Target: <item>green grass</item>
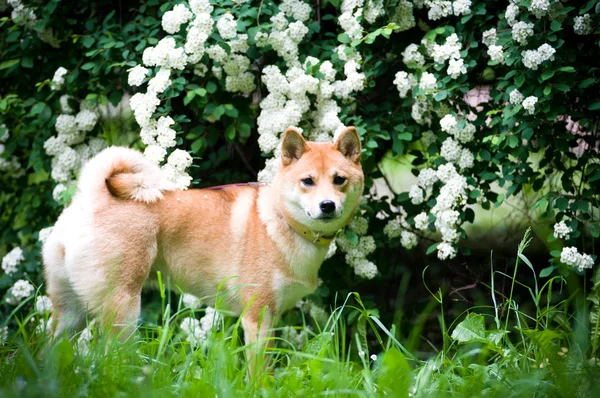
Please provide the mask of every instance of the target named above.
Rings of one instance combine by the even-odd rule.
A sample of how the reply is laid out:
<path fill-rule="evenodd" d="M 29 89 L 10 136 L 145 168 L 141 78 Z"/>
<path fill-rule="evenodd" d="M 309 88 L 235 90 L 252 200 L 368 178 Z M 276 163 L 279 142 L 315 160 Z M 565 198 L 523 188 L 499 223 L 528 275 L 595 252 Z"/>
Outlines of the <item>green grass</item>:
<path fill-rule="evenodd" d="M 163 303 L 161 322 L 155 327 L 141 325 L 135 337 L 124 343 L 108 339 L 98 329 L 87 348 L 77 342 L 79 338 L 53 340 L 36 331 L 31 319 L 40 315 L 32 313 L 16 318 L 20 327 L 6 345 L 0 347 L 0 397 L 157 396 L 390 396 L 445 397 L 600 396 L 600 368 L 594 358 L 597 342 L 590 339 L 588 321 L 576 294 L 564 298 L 556 297 L 556 286 L 563 281 L 558 276 L 538 285 L 520 286 L 530 293 L 536 313 L 525 314 L 514 299 L 513 290 L 521 284 L 511 275 L 502 276 L 496 271 L 490 285 L 489 305 L 476 307 L 455 320 L 444 320 L 445 296 L 439 292 L 432 292 L 438 310 L 432 313 L 438 317 L 443 334 L 440 347 L 432 346 L 430 351 L 409 352 L 403 344 L 412 340 L 406 336 L 401 336 L 396 326 L 384 326 L 372 311 L 365 309 L 358 294 L 350 295 L 333 311 L 324 325 L 307 331 L 301 349 L 282 339 L 280 329 L 275 331 L 273 348 L 268 351 L 264 372 L 255 377 L 249 377 L 241 330 L 237 318 L 221 317 L 201 345 L 192 347 L 179 327 L 182 319 L 191 315 L 191 310 L 182 308 L 171 314 L 169 302 Z M 507 298 L 500 296 L 493 286 L 495 277 L 507 277 L 514 283 Z M 519 249 L 514 272 L 529 263 L 523 252 L 528 242 L 525 238 Z M 420 322 L 415 328 L 423 328 L 426 316 Z"/>

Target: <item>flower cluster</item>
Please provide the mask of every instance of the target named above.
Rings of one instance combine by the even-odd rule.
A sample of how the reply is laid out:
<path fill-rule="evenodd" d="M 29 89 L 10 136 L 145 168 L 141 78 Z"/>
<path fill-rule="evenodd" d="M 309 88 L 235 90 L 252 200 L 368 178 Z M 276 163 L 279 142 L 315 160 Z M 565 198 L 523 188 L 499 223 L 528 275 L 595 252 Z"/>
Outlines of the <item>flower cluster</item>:
<path fill-rule="evenodd" d="M 1 156 L 5 151 L 5 147 L 4 144 L 8 139 L 10 135 L 8 130 L 3 123 L 0 127 L 0 133 L 4 134 L 0 136 L 0 137 L 0 171 L 9 176 L 13 178 L 17 178 L 22 176 L 24 172 L 18 159 L 16 156 L 12 156 L 9 160 Z"/>
<path fill-rule="evenodd" d="M 377 266 L 366 258 L 375 251 L 376 247 L 374 237 L 366 235 L 368 227 L 368 221 L 358 214 L 353 221 L 349 224 L 348 228 L 358 236 L 358 242 L 352 243 L 345 234 L 341 234 L 336 240 L 337 245 L 345 254 L 346 263 L 354 269 L 355 274 L 367 279 L 372 279 L 377 275 L 378 271 Z"/>
<path fill-rule="evenodd" d="M 565 264 L 572 267 L 577 269 L 579 272 L 583 272 L 585 269 L 592 268 L 594 264 L 594 260 L 590 255 L 583 253 L 579 253 L 577 247 L 566 247 L 562 249 L 560 257 L 560 261 Z"/>
<path fill-rule="evenodd" d="M 35 290 L 34 286 L 27 280 L 19 279 L 21 280 L 16 281 L 12 287 L 8 290 L 8 294 L 6 298 L 6 301 L 8 304 L 15 305 L 24 299 L 32 295 Z"/>
<path fill-rule="evenodd" d="M 182 295 L 182 302 L 185 307 L 194 310 L 199 308 L 203 305 L 202 304 L 201 300 L 197 297 L 191 294 L 187 293 L 186 293 Z"/>
<path fill-rule="evenodd" d="M 523 45 L 527 44 L 528 37 L 532 36 L 534 32 L 533 33 L 533 28 L 534 24 L 520 21 L 515 23 L 512 27 L 512 36 L 513 40 Z"/>
<path fill-rule="evenodd" d="M 180 327 L 186 336 L 186 339 L 192 347 L 196 347 L 202 344 L 206 339 L 213 327 L 218 327 L 220 316 L 213 307 L 207 307 L 205 310 L 205 314 L 200 320 L 190 317 L 186 318 L 181 322 Z"/>
<path fill-rule="evenodd" d="M 533 14 L 539 19 L 546 15 L 547 15 L 548 12 L 550 7 L 550 0 L 531 0 L 530 6 L 528 8 L 529 11 Z"/>
<path fill-rule="evenodd" d="M 522 103 L 523 108 L 531 115 L 535 113 L 535 105 L 538 101 L 538 98 L 534 96 L 530 96 L 526 98 L 525 98 Z"/>
<path fill-rule="evenodd" d="M 556 50 L 548 44 L 541 44 L 538 49 L 534 50 L 527 50 L 522 52 L 522 61 L 524 65 L 528 68 L 533 70 L 537 70 L 539 65 L 544 62 L 548 60 L 553 60 Z"/>
<path fill-rule="evenodd" d="M 492 62 L 499 64 L 505 64 L 504 55 L 502 46 L 497 45 L 497 33 L 495 28 L 491 29 L 483 32 L 482 43 L 488 47 L 487 53 L 490 58 Z"/>
<path fill-rule="evenodd" d="M 560 222 L 555 224 L 554 227 L 554 232 L 553 234 L 555 238 L 559 239 L 563 239 L 567 238 L 572 231 L 572 230 L 569 226 L 565 225 L 567 224 L 563 221 Z"/>
<path fill-rule="evenodd" d="M 264 169 L 259 172 L 258 181 L 267 183 L 271 181 L 278 166 L 277 153 L 280 134 L 287 128 L 305 122 L 310 126 L 310 134 L 307 138 L 314 141 L 328 142 L 345 127 L 338 116 L 341 110 L 337 100 L 350 100 L 351 94 L 364 88 L 365 75 L 359 71 L 359 54 L 347 54 L 343 45 L 337 48 L 339 59 L 345 62 L 344 69 L 345 79 L 336 79 L 336 70 L 330 60 L 321 61 L 313 57 L 308 57 L 301 64 L 298 52 L 298 45 L 308 32 L 302 20 L 289 23 L 288 18 L 308 18 L 308 13 L 292 11 L 293 7 L 286 5 L 281 12 L 270 19 L 273 25 L 272 31 L 267 35 L 261 32 L 257 33 L 256 40 L 259 47 L 270 45 L 286 63 L 288 70 L 284 73 L 276 65 L 267 65 L 262 72 L 262 80 L 269 93 L 260 103 L 261 111 L 257 120 L 260 150 L 265 153 L 275 153 L 276 157 L 268 159 Z M 343 1 L 342 13 L 354 18 L 355 11 L 363 2 Z M 306 71 L 318 68 L 321 79 Z M 361 30 L 346 26 L 347 33 Z M 311 100 L 308 95 L 316 97 L 316 101 Z M 340 16 L 340 24 L 345 20 Z"/>
<path fill-rule="evenodd" d="M 578 35 L 587 35 L 591 34 L 593 30 L 592 27 L 592 19 L 590 14 L 585 14 L 581 16 L 576 16 L 574 19 L 574 32 Z"/>
<path fill-rule="evenodd" d="M 281 339 L 290 344 L 294 349 L 298 350 L 302 350 L 307 340 L 307 331 L 304 327 L 299 330 L 297 328 L 290 326 L 284 326 L 281 331 Z"/>
<path fill-rule="evenodd" d="M 394 14 L 390 17 L 390 22 L 395 23 L 398 27 L 398 32 L 400 32 L 413 28 L 416 24 L 415 18 L 413 12 L 413 4 L 406 0 L 400 0 L 396 7 Z"/>
<path fill-rule="evenodd" d="M 92 138 L 85 142 L 87 133 L 91 132 L 97 124 L 99 116 L 93 105 L 85 101 L 81 101 L 79 112 L 75 115 L 65 113 L 61 114 L 56 118 L 55 127 L 57 134 L 47 139 L 44 143 L 44 148 L 47 154 L 52 157 L 52 170 L 51 175 L 52 179 L 59 183 L 55 188 L 53 195 L 55 200 L 59 201 L 62 193 L 72 184 L 79 171 L 87 161 L 101 151 L 106 145 L 104 139 L 96 137 Z M 63 96 L 68 107 L 71 113 L 73 112 L 68 103 L 69 97 Z M 63 100 L 61 96 L 61 106 L 64 110 Z"/>
<path fill-rule="evenodd" d="M 65 81 L 64 76 L 68 73 L 67 69 L 63 67 L 59 67 L 55 72 L 54 76 L 53 76 L 51 88 L 53 90 L 61 90 L 64 85 Z"/>
<path fill-rule="evenodd" d="M 24 260 L 23 253 L 22 249 L 20 247 L 16 247 L 12 250 L 6 254 L 2 260 L 2 268 L 5 273 L 9 276 L 17 271 L 17 266 Z"/>
<path fill-rule="evenodd" d="M 416 187 L 424 193 L 425 199 L 431 196 L 433 186 L 439 181 L 442 185 L 436 200 L 436 205 L 431 209 L 431 213 L 436 217 L 435 226 L 441 235 L 442 241 L 437 248 L 439 258 L 443 260 L 449 258 L 454 258 L 456 254 L 456 250 L 455 245 L 459 238 L 457 229 L 459 222 L 459 210 L 464 206 L 470 188 L 467 183 L 466 178 L 458 173 L 452 163 L 449 163 L 439 166 L 437 171 L 429 168 L 422 169 L 419 174 Z M 429 218 L 424 211 L 415 217 L 415 227 L 419 230 L 426 231 L 429 227 Z"/>
<path fill-rule="evenodd" d="M 35 305 L 35 309 L 39 314 L 43 314 L 47 312 L 53 311 L 53 307 L 51 299 L 47 296 L 43 295 L 41 295 L 36 298 Z"/>

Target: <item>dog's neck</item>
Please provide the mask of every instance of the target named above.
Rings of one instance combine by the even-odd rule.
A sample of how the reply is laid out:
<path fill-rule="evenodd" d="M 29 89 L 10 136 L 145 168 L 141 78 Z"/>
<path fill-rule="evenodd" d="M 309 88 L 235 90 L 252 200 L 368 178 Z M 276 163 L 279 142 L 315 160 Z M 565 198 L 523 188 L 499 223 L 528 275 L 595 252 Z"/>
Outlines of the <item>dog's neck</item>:
<path fill-rule="evenodd" d="M 324 235 L 318 232 L 310 230 L 310 229 L 287 215 L 287 213 L 279 209 L 281 218 L 289 227 L 293 231 L 300 236 L 308 240 L 314 244 L 320 246 L 329 246 L 331 242 L 335 239 L 337 233 L 330 235 Z"/>

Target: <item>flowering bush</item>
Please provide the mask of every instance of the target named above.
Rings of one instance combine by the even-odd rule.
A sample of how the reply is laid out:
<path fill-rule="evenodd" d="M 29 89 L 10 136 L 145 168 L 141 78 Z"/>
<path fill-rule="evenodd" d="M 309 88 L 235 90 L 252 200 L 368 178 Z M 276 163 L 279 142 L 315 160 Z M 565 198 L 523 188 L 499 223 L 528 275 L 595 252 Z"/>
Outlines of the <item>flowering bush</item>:
<path fill-rule="evenodd" d="M 318 313 L 318 302 L 333 299 L 335 290 L 360 290 L 398 274 L 398 265 L 389 259 L 389 252 L 425 250 L 429 261 L 446 261 L 472 253 L 464 226 L 475 221 L 475 210 L 498 208 L 509 198 L 527 195 L 536 199 L 534 210 L 542 221 L 555 227 L 542 237 L 551 247 L 551 265 L 542 272 L 583 273 L 597 262 L 593 241 L 600 236 L 598 213 L 598 112 L 600 105 L 597 94 L 598 10 L 593 0 L 575 6 L 556 0 L 494 2 L 423 0 L 324 0 L 317 8 L 301 0 L 252 2 L 224 0 L 144 1 L 131 10 L 86 4 L 69 5 L 50 2 L 10 0 L 0 5 L 1 75 L 4 84 L 0 96 L 1 239 L 0 314 L 6 314 L 31 295 L 42 282 L 40 248 L 61 208 L 69 203 L 81 165 L 107 145 L 133 145 L 159 165 L 180 188 L 254 180 L 269 183 L 278 165 L 278 143 L 284 129 L 295 125 L 310 141 L 331 141 L 347 125 L 356 125 L 363 142 L 363 162 L 367 186 L 359 214 L 333 244 L 321 277 L 325 282 L 305 313 Z M 384 157 L 410 163 L 415 183 L 403 193 L 389 185 L 383 194 L 376 184 L 388 180 L 379 167 Z"/>

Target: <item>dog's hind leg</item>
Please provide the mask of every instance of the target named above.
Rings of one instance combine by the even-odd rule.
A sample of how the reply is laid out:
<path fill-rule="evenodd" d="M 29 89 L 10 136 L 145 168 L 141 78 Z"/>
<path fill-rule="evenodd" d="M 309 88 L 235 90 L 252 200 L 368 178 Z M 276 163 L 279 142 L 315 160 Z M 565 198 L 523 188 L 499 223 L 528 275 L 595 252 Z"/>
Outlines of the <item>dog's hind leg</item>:
<path fill-rule="evenodd" d="M 53 316 L 53 328 L 55 336 L 66 334 L 69 338 L 84 327 L 86 314 L 85 309 L 70 283 L 66 272 L 65 263 L 65 250 L 63 245 L 56 240 L 48 242 L 44 247 L 45 274 L 47 283 L 46 288 L 48 294 L 53 304 L 54 311 Z"/>

